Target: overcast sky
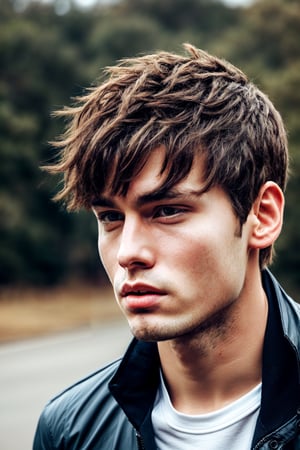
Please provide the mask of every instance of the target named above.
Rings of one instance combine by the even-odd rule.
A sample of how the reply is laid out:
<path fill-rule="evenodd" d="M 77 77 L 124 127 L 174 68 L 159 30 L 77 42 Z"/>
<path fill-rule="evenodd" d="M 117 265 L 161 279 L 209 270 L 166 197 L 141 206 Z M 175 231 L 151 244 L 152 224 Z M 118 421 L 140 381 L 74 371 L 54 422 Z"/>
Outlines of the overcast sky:
<path fill-rule="evenodd" d="M 242 5 L 247 6 L 253 2 L 253 0 L 221 0 L 225 3 L 229 5 L 235 5 L 233 6 Z M 89 6 L 97 2 L 97 0 L 75 0 L 76 2 L 77 3 L 83 6 Z M 102 0 L 103 3 L 108 3 L 111 1 L 109 0 Z"/>
<path fill-rule="evenodd" d="M 92 6 L 97 3 L 108 4 L 119 1 L 117 0 L 73 0 L 77 5 L 84 9 Z M 56 2 L 55 10 L 58 15 L 64 15 L 69 11 L 70 7 L 70 0 L 60 0 Z M 254 0 L 221 0 L 228 5 L 237 6 L 247 6 L 251 4 Z M 16 0 L 15 7 L 17 11 L 23 11 L 26 7 L 29 4 L 30 0 Z M 54 0 L 39 0 L 43 3 L 50 3 L 54 2 Z"/>
<path fill-rule="evenodd" d="M 76 3 L 83 7 L 89 7 L 99 1 L 99 3 L 110 3 L 115 0 L 74 0 L 75 2 Z M 247 6 L 253 2 L 253 0 L 221 0 L 225 3 L 229 5 L 235 5 L 233 6 L 242 5 Z M 53 0 L 40 0 L 43 2 L 48 3 L 52 1 Z M 61 3 L 64 3 L 64 0 L 61 0 Z M 66 0 L 65 4 L 66 3 L 68 3 L 68 0 Z"/>
<path fill-rule="evenodd" d="M 244 6 L 251 5 L 249 4 L 253 3 L 253 0 L 222 0 L 223 2 L 229 5 L 233 5 L 235 6 L 239 5 Z"/>

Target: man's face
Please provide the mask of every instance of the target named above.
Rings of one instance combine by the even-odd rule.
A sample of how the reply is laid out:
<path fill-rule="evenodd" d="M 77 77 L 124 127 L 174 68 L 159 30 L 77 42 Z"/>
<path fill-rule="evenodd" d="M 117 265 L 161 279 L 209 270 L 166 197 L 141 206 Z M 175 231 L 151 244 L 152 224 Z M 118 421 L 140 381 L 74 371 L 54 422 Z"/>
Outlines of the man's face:
<path fill-rule="evenodd" d="M 99 229 L 99 250 L 103 264 L 112 283 L 118 304 L 128 320 L 132 332 L 138 339 L 159 341 L 182 336 L 205 327 L 217 317 L 219 312 L 235 302 L 241 295 L 245 282 L 248 260 L 247 224 L 240 231 L 240 225 L 227 196 L 221 188 L 213 187 L 207 192 L 201 194 L 201 161 L 196 160 L 188 176 L 169 191 L 159 190 L 164 178 L 159 174 L 164 155 L 163 149 L 159 148 L 151 156 L 143 169 L 130 185 L 127 196 L 114 196 L 105 193 L 95 204 L 93 209 L 98 219 Z"/>

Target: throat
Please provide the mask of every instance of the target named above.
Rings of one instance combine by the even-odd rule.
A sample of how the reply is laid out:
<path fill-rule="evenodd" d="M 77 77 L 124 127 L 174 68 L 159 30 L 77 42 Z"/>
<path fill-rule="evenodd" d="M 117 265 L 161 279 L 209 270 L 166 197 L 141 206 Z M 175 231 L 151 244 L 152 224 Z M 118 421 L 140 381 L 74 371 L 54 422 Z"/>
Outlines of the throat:
<path fill-rule="evenodd" d="M 265 331 L 261 329 L 260 334 L 253 334 L 242 333 L 235 325 L 234 320 L 230 322 L 221 319 L 218 324 L 202 327 L 195 332 L 180 337 L 173 340 L 158 343 L 162 372 L 171 401 L 175 409 L 186 414 L 200 414 L 215 411 L 231 403 L 261 383 L 263 340 Z"/>

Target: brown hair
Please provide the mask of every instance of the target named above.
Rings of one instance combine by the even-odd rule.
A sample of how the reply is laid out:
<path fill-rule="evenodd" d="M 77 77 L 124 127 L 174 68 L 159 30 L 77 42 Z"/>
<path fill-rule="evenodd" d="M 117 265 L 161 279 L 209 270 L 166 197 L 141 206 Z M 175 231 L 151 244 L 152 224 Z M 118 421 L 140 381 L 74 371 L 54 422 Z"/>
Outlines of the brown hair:
<path fill-rule="evenodd" d="M 280 116 L 269 99 L 249 81 L 244 73 L 232 65 L 190 45 L 184 44 L 187 54 L 183 56 L 164 52 L 124 60 L 115 66 L 106 69 L 107 79 L 78 99 L 77 104 L 58 113 L 69 120 L 65 135 L 54 145 L 62 150 L 60 160 L 46 169 L 56 173 L 64 173 L 64 186 L 55 199 L 64 199 L 70 211 L 81 207 L 90 208 L 101 192 L 108 188 L 115 194 L 125 195 L 130 183 L 146 162 L 152 150 L 163 144 L 166 149 L 165 163 L 160 171 L 166 174 L 165 184 L 170 187 L 183 179 L 189 172 L 196 154 L 203 154 L 206 162 L 206 188 L 219 184 L 227 193 L 242 225 L 245 221 L 263 183 L 271 179 L 284 190 L 286 182 L 288 159 L 286 133 Z M 260 262 L 262 267 L 271 261 L 272 248 L 267 248 L 260 251 Z"/>

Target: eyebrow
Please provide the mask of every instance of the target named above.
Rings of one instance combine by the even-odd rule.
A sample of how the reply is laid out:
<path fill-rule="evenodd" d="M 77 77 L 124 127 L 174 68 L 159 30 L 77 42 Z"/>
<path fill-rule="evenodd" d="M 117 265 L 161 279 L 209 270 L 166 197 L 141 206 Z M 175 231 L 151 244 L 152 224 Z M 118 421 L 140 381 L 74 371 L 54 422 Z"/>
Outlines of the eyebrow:
<path fill-rule="evenodd" d="M 181 190 L 174 188 L 168 189 L 163 187 L 144 194 L 139 197 L 136 202 L 138 206 L 145 204 L 163 200 L 169 200 L 175 199 L 188 198 L 192 196 L 197 196 L 201 195 L 202 191 L 198 190 L 190 189 Z"/>
<path fill-rule="evenodd" d="M 181 190 L 174 188 L 169 189 L 164 187 L 162 187 L 146 193 L 141 195 L 136 199 L 135 203 L 137 207 L 141 207 L 143 205 L 159 201 L 165 200 L 180 199 L 184 199 L 192 197 L 198 197 L 205 193 L 206 189 L 204 188 L 196 190 L 194 189 L 187 189 Z M 114 201 L 108 197 L 104 196 L 100 196 L 92 203 L 92 207 L 108 207 L 115 208 L 116 206 Z"/>

